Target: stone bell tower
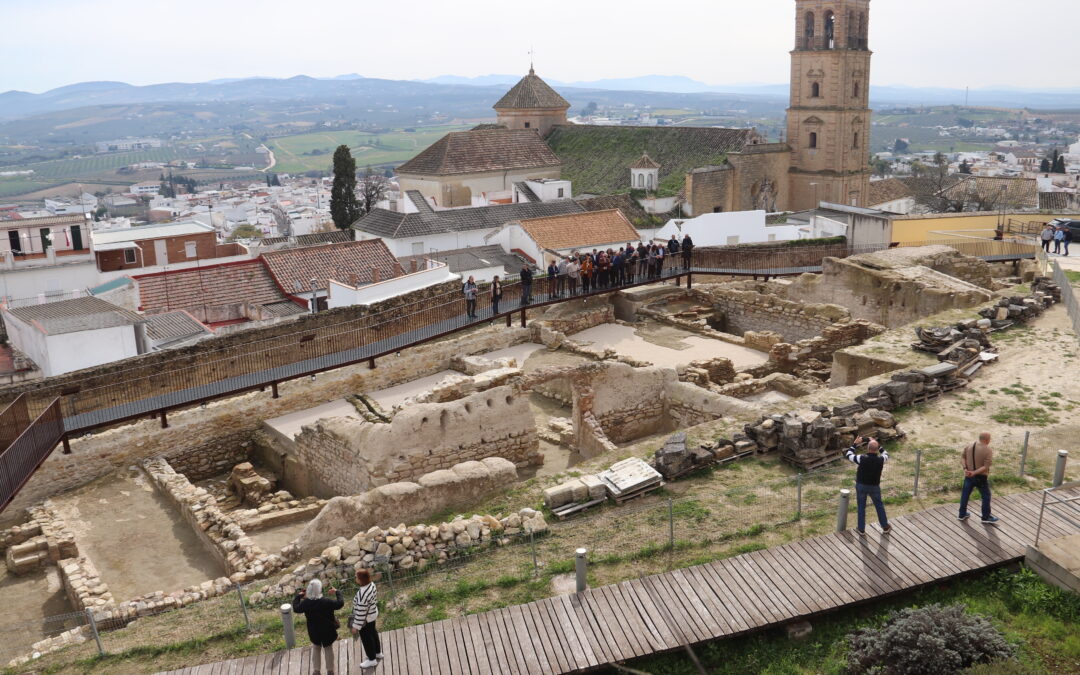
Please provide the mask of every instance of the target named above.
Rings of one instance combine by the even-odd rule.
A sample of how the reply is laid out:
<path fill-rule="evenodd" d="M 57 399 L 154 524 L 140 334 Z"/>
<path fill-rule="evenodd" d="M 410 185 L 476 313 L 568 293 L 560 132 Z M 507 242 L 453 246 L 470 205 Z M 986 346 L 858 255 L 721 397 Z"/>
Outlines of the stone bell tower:
<path fill-rule="evenodd" d="M 868 42 L 869 0 L 796 0 L 796 41 L 792 56 L 790 107 L 787 112 L 788 140 L 793 149 L 791 175 L 791 209 L 796 210 L 813 208 L 819 201 L 868 207 L 870 135 L 869 82 L 871 55 Z"/>

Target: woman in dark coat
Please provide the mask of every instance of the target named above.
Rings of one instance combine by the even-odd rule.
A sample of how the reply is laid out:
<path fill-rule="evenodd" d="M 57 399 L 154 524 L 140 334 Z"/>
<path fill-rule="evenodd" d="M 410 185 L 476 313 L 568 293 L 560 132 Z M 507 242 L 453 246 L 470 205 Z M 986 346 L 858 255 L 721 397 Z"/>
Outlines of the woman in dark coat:
<path fill-rule="evenodd" d="M 323 597 L 321 580 L 315 579 L 309 583 L 306 592 L 302 589 L 293 600 L 292 605 L 295 613 L 303 613 L 306 618 L 308 635 L 312 644 L 313 675 L 321 675 L 322 660 L 325 655 L 328 675 L 334 675 L 334 657 L 333 644 L 337 637 L 337 620 L 334 615 L 335 611 L 343 607 L 344 601 L 339 592 L 332 587 L 328 590 L 334 599 Z"/>

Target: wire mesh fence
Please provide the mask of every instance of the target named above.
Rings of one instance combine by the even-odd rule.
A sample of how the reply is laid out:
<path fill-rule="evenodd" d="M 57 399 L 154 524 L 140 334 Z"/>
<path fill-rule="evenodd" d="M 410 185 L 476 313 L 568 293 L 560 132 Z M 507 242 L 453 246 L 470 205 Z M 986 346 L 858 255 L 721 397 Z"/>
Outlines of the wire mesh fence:
<path fill-rule="evenodd" d="M 682 495 L 662 490 L 618 507 L 609 503 L 563 521 L 550 518 L 547 531 L 495 536 L 492 543 L 457 551 L 442 563 L 429 560 L 408 569 L 396 569 L 387 561 L 374 567 L 385 629 L 444 618 L 451 614 L 526 601 L 573 588 L 575 550 L 583 548 L 588 552 L 590 585 L 611 583 L 756 549 L 774 543 L 813 536 L 834 530 L 841 503 L 840 490 L 849 490 L 847 527 L 854 527 L 857 501 L 854 492 L 855 467 L 843 460 L 823 469 L 766 481 L 754 481 L 737 462 L 711 468 L 711 480 L 685 484 Z M 306 563 L 299 563 L 285 576 L 234 587 L 230 592 L 160 614 L 143 617 L 127 625 L 93 621 L 89 612 L 76 612 L 0 626 L 0 666 L 39 651 L 48 660 L 50 650 L 64 650 L 53 658 L 67 661 L 166 645 L 236 638 L 258 653 L 285 648 L 281 608 L 311 578 Z M 930 446 L 893 453 L 882 474 L 881 488 L 886 509 L 909 511 L 958 499 L 963 477 L 958 449 Z M 1066 477 L 1049 461 L 1029 456 L 1027 434 L 1023 444 L 995 461 L 991 482 L 1010 491 L 1044 488 Z M 337 587 L 348 607 L 355 590 L 354 565 L 344 564 L 316 572 L 326 588 Z M 296 617 L 296 646 L 308 644 L 302 617 Z M 868 504 L 867 521 L 876 523 L 873 507 Z M 202 660 L 214 660 L 215 651 L 208 647 Z M 230 658 L 237 653 L 224 651 L 217 657 Z M 561 588 L 557 583 L 560 575 L 568 575 Z"/>

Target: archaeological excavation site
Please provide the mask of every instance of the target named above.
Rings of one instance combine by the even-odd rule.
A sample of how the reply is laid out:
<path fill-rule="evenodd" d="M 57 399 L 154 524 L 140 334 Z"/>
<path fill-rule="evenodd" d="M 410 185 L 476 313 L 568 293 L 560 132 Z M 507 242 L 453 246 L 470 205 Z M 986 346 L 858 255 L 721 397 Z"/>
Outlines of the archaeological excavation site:
<path fill-rule="evenodd" d="M 887 474 L 906 495 L 889 508 L 917 508 L 956 496 L 919 486 L 943 483 L 956 462 L 952 452 L 982 430 L 996 434 L 1002 466 L 1016 463 L 1022 440 L 1029 474 L 1049 471 L 1080 403 L 1076 348 L 1061 301 L 1061 291 L 1032 260 L 989 263 L 945 246 L 923 246 L 826 259 L 821 274 L 767 278 L 702 275 L 529 309 L 523 325 L 481 324 L 365 363 L 326 370 L 266 388 L 133 420 L 71 439 L 70 448 L 50 456 L 5 511 L 0 540 L 6 563 L 0 585 L 10 606 L 0 624 L 3 662 L 19 668 L 94 656 L 103 645 L 137 646 L 140 635 L 187 625 L 179 638 L 213 633 L 215 622 L 263 622 L 313 577 L 345 584 L 356 568 L 378 572 L 389 610 L 405 625 L 481 610 L 497 601 L 501 583 L 508 600 L 559 594 L 578 545 L 610 553 L 594 580 L 608 583 L 731 554 L 731 546 L 756 546 L 805 537 L 833 527 L 837 489 L 854 481 L 839 460 L 857 436 L 878 439 L 897 459 Z M 435 584 L 453 582 L 457 599 L 435 612 Z M 1030 489 L 1022 478 L 1000 490 Z"/>

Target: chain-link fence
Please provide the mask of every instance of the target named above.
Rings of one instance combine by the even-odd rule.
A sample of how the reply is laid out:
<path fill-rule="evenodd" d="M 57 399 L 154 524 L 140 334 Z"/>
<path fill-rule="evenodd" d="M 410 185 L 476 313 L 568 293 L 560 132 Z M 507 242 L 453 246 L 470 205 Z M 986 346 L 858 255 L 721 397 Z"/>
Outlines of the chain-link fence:
<path fill-rule="evenodd" d="M 573 588 L 575 550 L 583 548 L 588 551 L 590 585 L 607 584 L 832 531 L 836 526 L 842 488 L 851 490 L 847 512 L 855 514 L 854 466 L 842 461 L 823 469 L 769 481 L 752 480 L 753 459 L 702 470 L 712 472 L 711 480 L 683 482 L 666 488 L 618 507 L 610 503 L 561 522 L 548 514 L 548 531 L 495 536 L 493 543 L 462 551 L 442 563 L 421 564 L 407 570 L 376 567 L 384 629 L 444 618 L 452 614 L 520 603 Z M 44 664 L 169 645 L 236 639 L 256 654 L 285 647 L 281 609 L 306 582 L 305 562 L 293 567 L 290 581 L 272 586 L 265 580 L 231 588 L 228 593 L 160 614 L 144 617 L 126 626 L 93 621 L 89 612 L 77 612 L 0 626 L 0 665 L 40 650 Z M 893 453 L 882 474 L 882 495 L 890 516 L 956 500 L 963 480 L 959 454 L 955 448 L 927 447 Z M 1051 461 L 1034 459 L 1026 449 L 1033 443 L 1026 433 L 1022 447 L 1000 452 L 991 478 L 997 493 L 1043 488 L 1067 477 Z M 348 605 L 355 590 L 353 565 L 342 565 L 318 573 L 326 588 L 337 587 Z M 302 617 L 296 617 L 297 645 L 307 644 Z M 868 504 L 868 523 L 877 522 L 872 506 Z M 62 654 L 48 655 L 50 648 L 63 649 Z M 219 655 L 223 659 L 239 655 L 232 652 Z"/>

